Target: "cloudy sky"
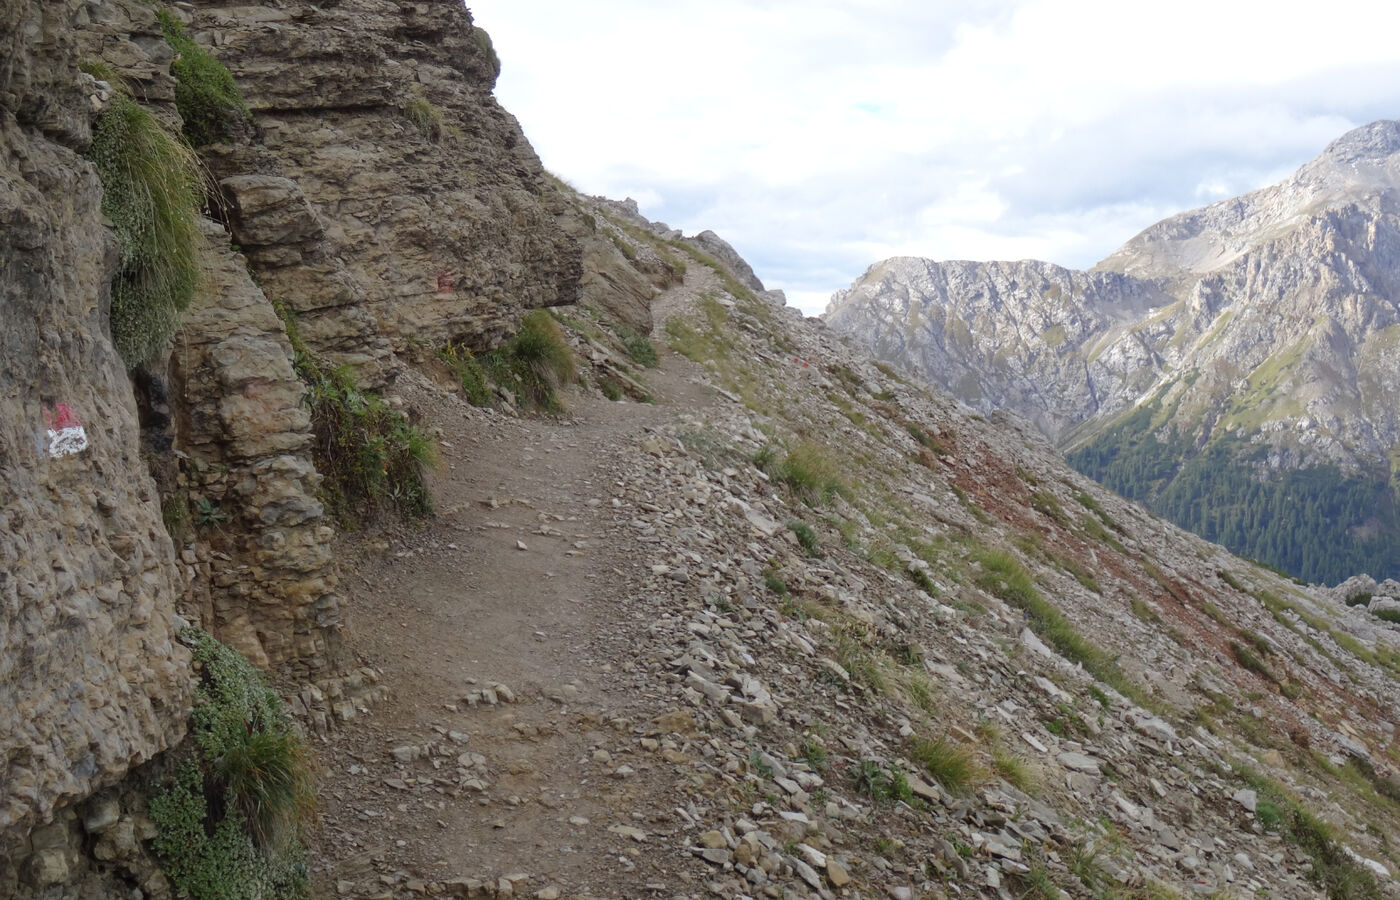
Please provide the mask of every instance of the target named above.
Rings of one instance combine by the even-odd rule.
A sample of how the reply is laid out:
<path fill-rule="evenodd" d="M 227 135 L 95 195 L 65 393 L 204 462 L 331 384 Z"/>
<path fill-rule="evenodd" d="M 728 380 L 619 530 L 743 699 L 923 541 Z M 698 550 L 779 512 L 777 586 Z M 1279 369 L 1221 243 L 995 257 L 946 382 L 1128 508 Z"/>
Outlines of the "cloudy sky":
<path fill-rule="evenodd" d="M 636 198 L 644 214 L 690 233 L 711 228 L 735 245 L 763 281 L 811 314 L 879 258 L 904 254 L 941 259 L 1039 258 L 1085 268 L 1163 216 L 1272 183 L 1291 172 L 1352 126 L 1400 116 L 1400 4 L 1390 0 L 1309 2 L 1237 0 L 924 0 L 467 0 L 477 23 L 491 33 L 504 66 L 496 95 L 517 116 L 548 169 L 587 193 Z"/>

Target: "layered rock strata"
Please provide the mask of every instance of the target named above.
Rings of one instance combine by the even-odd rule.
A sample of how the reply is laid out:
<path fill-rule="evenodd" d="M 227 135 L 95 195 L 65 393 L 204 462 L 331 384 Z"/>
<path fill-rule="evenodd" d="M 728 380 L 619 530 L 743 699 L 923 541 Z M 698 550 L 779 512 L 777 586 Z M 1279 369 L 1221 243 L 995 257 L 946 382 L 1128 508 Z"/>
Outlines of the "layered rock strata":
<path fill-rule="evenodd" d="M 434 347 L 459 340 L 481 350 L 512 334 L 523 310 L 575 302 L 582 270 L 579 244 L 555 220 L 567 210 L 516 122 L 491 96 L 499 64 L 488 38 L 459 3 L 357 0 L 338 4 L 289 3 L 274 9 L 219 2 L 194 2 L 191 32 L 231 69 L 258 123 L 258 143 L 211 152 L 211 164 L 221 179 L 254 174 L 293 180 L 277 191 L 224 181 L 237 211 L 231 221 L 235 242 L 249 247 L 249 260 L 271 297 L 298 311 L 304 337 L 313 348 L 372 377 L 393 365 L 389 352 L 415 342 Z M 265 226 L 271 200 L 297 211 L 286 235 L 269 234 Z"/>

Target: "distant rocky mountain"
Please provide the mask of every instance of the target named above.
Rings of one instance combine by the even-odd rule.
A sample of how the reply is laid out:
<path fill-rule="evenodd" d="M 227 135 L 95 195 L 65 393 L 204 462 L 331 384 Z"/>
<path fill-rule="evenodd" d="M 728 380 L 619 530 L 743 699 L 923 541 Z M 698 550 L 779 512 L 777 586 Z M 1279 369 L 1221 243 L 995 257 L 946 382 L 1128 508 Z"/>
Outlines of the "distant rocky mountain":
<path fill-rule="evenodd" d="M 978 410 L 1007 408 L 1025 415 L 1065 450 L 1076 468 L 1213 540 L 1312 580 L 1334 582 L 1363 570 L 1382 577 L 1400 574 L 1400 541 L 1395 492 L 1400 456 L 1400 122 L 1380 121 L 1349 132 L 1283 183 L 1164 220 L 1142 232 L 1087 273 L 1036 261 L 985 263 L 896 258 L 878 263 L 832 300 L 823 318 L 882 357 L 915 368 Z"/>

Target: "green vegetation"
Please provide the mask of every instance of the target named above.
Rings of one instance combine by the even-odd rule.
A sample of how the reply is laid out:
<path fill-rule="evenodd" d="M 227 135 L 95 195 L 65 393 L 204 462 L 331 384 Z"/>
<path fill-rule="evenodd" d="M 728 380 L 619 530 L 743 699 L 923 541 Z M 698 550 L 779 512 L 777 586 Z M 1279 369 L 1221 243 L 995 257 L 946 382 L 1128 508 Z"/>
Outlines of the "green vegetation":
<path fill-rule="evenodd" d="M 117 93 L 95 124 L 88 154 L 103 184 L 102 213 L 113 223 L 120 251 L 119 266 L 112 280 L 111 327 L 113 341 L 129 369 L 153 361 L 177 328 L 180 315 L 188 306 L 200 281 L 199 254 L 204 239 L 199 230 L 201 171 L 198 159 L 186 144 L 165 130 L 154 115 L 123 93 Z"/>
<path fill-rule="evenodd" d="M 776 467 L 776 480 L 785 485 L 797 496 L 810 505 L 815 505 L 828 501 L 837 494 L 847 495 L 850 490 L 841 477 L 836 463 L 821 445 L 810 442 L 803 442 L 791 450 Z"/>
<path fill-rule="evenodd" d="M 1279 679 L 1265 663 L 1249 648 L 1233 640 L 1227 643 L 1232 654 L 1242 667 L 1259 675 L 1269 682 L 1278 683 Z"/>
<path fill-rule="evenodd" d="M 228 69 L 188 35 L 182 23 L 167 10 L 161 9 L 157 14 L 165 39 L 176 54 L 170 70 L 176 80 L 175 97 L 177 109 L 183 121 L 183 133 L 191 146 L 198 147 L 231 139 L 239 126 L 251 120 L 249 110 Z"/>
<path fill-rule="evenodd" d="M 1257 559 L 1310 582 L 1336 583 L 1361 571 L 1379 578 L 1400 577 L 1400 559 L 1393 551 L 1400 538 L 1400 505 L 1386 473 L 1365 477 L 1345 477 L 1337 467 L 1328 465 L 1290 471 L 1270 480 L 1259 479 L 1256 464 L 1265 449 L 1231 436 L 1218 437 L 1199 453 L 1186 436 L 1161 423 L 1173 413 L 1154 402 L 1141 406 L 1067 457 L 1071 465 L 1126 497 L 1143 503 L 1160 515 L 1244 557 Z"/>
<path fill-rule="evenodd" d="M 982 550 L 972 556 L 982 569 L 976 579 L 977 586 L 1026 612 L 1033 631 L 1068 660 L 1082 664 L 1090 674 L 1142 705 L 1155 705 L 1122 671 L 1115 660 L 1104 651 L 1083 638 L 1057 609 L 1043 599 L 1024 567 L 1008 552 L 997 550 Z"/>
<path fill-rule="evenodd" d="M 468 402 L 477 407 L 486 407 L 491 406 L 493 398 L 484 369 L 479 362 L 465 345 L 450 343 L 439 351 L 438 355 L 456 374 Z"/>
<path fill-rule="evenodd" d="M 153 846 L 163 868 L 181 895 L 200 900 L 252 900 L 305 897 L 309 888 L 300 833 L 313 814 L 315 799 L 308 750 L 292 730 L 279 698 L 247 660 L 201 631 L 187 628 L 181 639 L 192 643 L 199 674 L 191 723 L 192 747 L 159 794 L 150 799 L 150 812 L 158 830 Z"/>
<path fill-rule="evenodd" d="M 648 339 L 627 327 L 619 325 L 615 330 L 618 337 L 632 360 L 639 365 L 650 368 L 655 367 L 659 364 L 659 357 L 655 347 Z"/>
<path fill-rule="evenodd" d="M 430 438 L 376 394 L 359 388 L 348 368 L 332 368 L 301 341 L 294 316 L 285 306 L 278 306 L 294 350 L 294 369 L 307 388 L 307 397 L 315 441 L 312 450 L 318 471 L 324 476 L 320 493 L 330 512 L 347 527 L 355 527 L 389 506 L 409 520 L 432 515 L 431 497 L 425 482 L 425 470 L 437 458 Z"/>
<path fill-rule="evenodd" d="M 433 142 L 440 140 L 443 126 L 441 113 L 431 102 L 422 97 L 415 97 L 404 106 L 404 115 L 424 139 Z"/>
<path fill-rule="evenodd" d="M 801 520 L 793 519 L 786 522 L 786 527 L 793 532 L 806 555 L 814 557 L 821 555 L 820 540 L 812 527 Z"/>
<path fill-rule="evenodd" d="M 1001 747 L 993 747 L 991 751 L 992 771 L 1023 792 L 1032 793 L 1037 789 L 1038 781 L 1032 768 L 1026 760 Z"/>
<path fill-rule="evenodd" d="M 1351 858 L 1336 840 L 1330 827 L 1303 806 L 1277 782 L 1242 765 L 1237 765 L 1234 773 L 1259 794 L 1259 801 L 1256 807 L 1256 817 L 1266 829 L 1279 832 L 1311 858 L 1312 866 L 1307 876 L 1326 892 L 1330 900 L 1370 900 L 1384 896 L 1374 874 Z"/>
<path fill-rule="evenodd" d="M 557 388 L 577 380 L 575 360 L 559 326 L 547 310 L 533 310 L 523 318 L 520 330 L 514 338 L 485 356 L 488 375 L 515 395 L 518 407 L 551 413 L 563 411 L 557 395 Z"/>
<path fill-rule="evenodd" d="M 1068 526 L 1068 519 L 1056 497 L 1047 491 L 1035 491 L 1031 497 L 1031 504 L 1032 508 L 1063 526 Z"/>
<path fill-rule="evenodd" d="M 853 771 L 852 778 L 856 790 L 876 802 L 901 801 L 907 803 L 913 799 L 913 794 L 907 780 L 907 775 L 897 767 L 887 770 L 878 760 L 866 759 L 860 761 Z"/>
<path fill-rule="evenodd" d="M 974 755 L 970 749 L 945 738 L 931 739 L 916 736 L 911 743 L 909 752 L 911 759 L 919 764 L 929 776 L 950 792 L 961 793 L 974 785 L 980 774 Z"/>

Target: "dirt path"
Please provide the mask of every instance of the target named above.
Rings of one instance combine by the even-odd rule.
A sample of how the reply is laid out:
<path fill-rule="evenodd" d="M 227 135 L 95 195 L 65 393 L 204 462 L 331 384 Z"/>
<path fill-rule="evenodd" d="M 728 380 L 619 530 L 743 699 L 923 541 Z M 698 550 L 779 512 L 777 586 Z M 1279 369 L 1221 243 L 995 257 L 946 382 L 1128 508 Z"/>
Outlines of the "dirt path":
<path fill-rule="evenodd" d="M 659 813 L 646 807 L 648 768 L 614 767 L 604 746 L 637 723 L 664 712 L 623 687 L 618 671 L 633 657 L 646 614 L 621 602 L 618 588 L 640 559 L 624 510 L 615 509 L 613 468 L 652 428 L 712 401 L 712 392 L 697 383 L 693 365 L 667 352 L 661 368 L 646 372 L 656 403 L 609 402 L 594 392 L 572 392 L 567 419 L 517 419 L 475 409 L 418 384 L 403 391 L 411 404 L 432 410 L 427 423 L 441 429 L 443 464 L 432 479 L 438 516 L 427 528 L 395 537 L 347 540 L 344 580 L 354 642 L 366 663 L 380 669 L 391 697 L 333 736 L 323 751 L 322 821 L 312 848 L 317 896 L 396 897 L 435 882 L 486 881 L 504 894 L 503 876 L 526 875 L 509 886 L 511 894 L 635 896 L 659 860 L 615 856 L 621 827 Z M 689 301 L 706 283 L 705 272 L 664 298 L 667 310 Z"/>

